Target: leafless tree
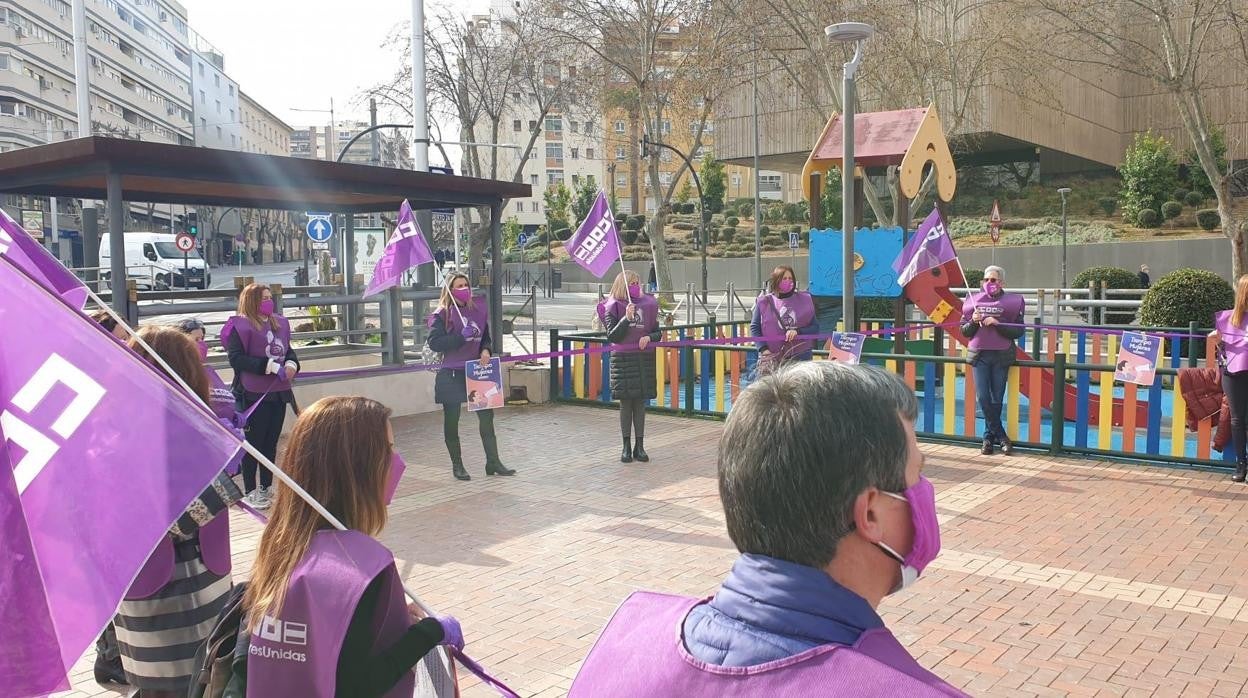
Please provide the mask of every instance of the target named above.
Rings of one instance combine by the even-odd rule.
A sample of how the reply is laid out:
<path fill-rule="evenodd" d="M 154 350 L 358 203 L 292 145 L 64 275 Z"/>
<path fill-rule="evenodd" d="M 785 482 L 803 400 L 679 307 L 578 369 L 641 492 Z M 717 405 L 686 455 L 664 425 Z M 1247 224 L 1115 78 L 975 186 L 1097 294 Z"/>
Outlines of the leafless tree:
<path fill-rule="evenodd" d="M 1243 21 L 1247 16 L 1245 0 L 1102 0 L 1096 3 L 1079 0 L 1037 0 L 1050 34 L 1042 44 L 1051 58 L 1076 67 L 1090 67 L 1101 72 L 1104 78 L 1144 80 L 1172 99 L 1200 166 L 1214 188 L 1222 231 L 1231 242 L 1233 255 L 1232 271 L 1236 279 L 1248 269 L 1248 250 L 1245 245 L 1245 228 L 1248 223 L 1234 212 L 1231 191 L 1231 177 L 1219 167 L 1213 147 L 1213 136 L 1220 124 L 1209 106 L 1211 92 L 1218 88 L 1214 80 L 1225 69 L 1242 71 L 1248 67 L 1248 39 Z"/>

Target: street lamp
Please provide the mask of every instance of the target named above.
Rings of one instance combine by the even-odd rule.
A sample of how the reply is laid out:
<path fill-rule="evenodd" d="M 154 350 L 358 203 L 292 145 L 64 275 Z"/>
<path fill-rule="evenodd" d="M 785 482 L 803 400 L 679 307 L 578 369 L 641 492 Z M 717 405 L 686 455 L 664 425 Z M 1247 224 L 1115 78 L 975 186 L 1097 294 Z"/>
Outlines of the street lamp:
<path fill-rule="evenodd" d="M 1062 187 L 1057 190 L 1061 196 L 1062 202 L 1062 289 L 1067 289 L 1067 195 L 1071 193 L 1071 188 L 1067 187 Z"/>
<path fill-rule="evenodd" d="M 854 53 L 850 61 L 844 64 L 842 104 L 843 138 L 842 186 L 843 219 L 842 224 L 843 235 L 842 242 L 843 269 L 842 314 L 845 332 L 855 331 L 854 282 L 854 207 L 855 175 L 854 148 L 855 104 L 856 98 L 855 79 L 857 70 L 860 66 L 863 42 L 874 36 L 875 28 L 869 24 L 858 22 L 843 22 L 825 27 L 825 33 L 829 40 L 840 43 L 853 43 Z"/>

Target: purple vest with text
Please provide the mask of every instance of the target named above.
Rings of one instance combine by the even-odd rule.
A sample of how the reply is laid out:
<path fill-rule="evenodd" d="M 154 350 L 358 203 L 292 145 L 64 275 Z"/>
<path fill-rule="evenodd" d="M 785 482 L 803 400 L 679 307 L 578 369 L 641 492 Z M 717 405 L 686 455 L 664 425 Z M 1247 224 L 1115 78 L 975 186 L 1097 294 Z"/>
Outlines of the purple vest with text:
<path fill-rule="evenodd" d="M 1225 370 L 1232 373 L 1248 370 L 1248 329 L 1233 326 L 1231 321 L 1233 310 L 1224 310 L 1215 315 L 1215 328 L 1219 333 L 1221 342 L 1224 348 L 1226 361 Z"/>
<path fill-rule="evenodd" d="M 461 347 L 444 355 L 444 363 L 457 370 L 462 369 L 462 364 L 466 361 L 479 359 L 482 347 L 481 338 L 488 323 L 489 313 L 488 302 L 485 297 L 474 296 L 472 307 L 460 307 L 458 312 L 453 309 L 438 310 L 430 317 L 430 327 L 435 322 L 443 324 L 449 334 L 461 334 L 465 324 L 474 329 L 474 339 L 467 340 Z"/>
<path fill-rule="evenodd" d="M 276 360 L 279 364 L 283 362 L 290 346 L 291 331 L 289 321 L 281 315 L 275 315 L 279 328 L 274 331 L 267 322 L 257 329 L 247 317 L 237 316 L 230 319 L 222 332 L 223 341 L 228 341 L 228 332 L 238 332 L 244 350 L 249 356 Z M 290 381 L 280 379 L 276 374 L 259 374 L 241 371 L 241 380 L 244 388 L 247 392 L 259 394 L 284 392 L 291 389 Z"/>
<path fill-rule="evenodd" d="M 228 420 L 233 424 L 236 415 L 235 404 L 235 398 L 227 385 L 223 381 L 216 370 L 211 367 L 204 365 L 210 384 L 210 393 L 209 406 L 217 418 Z"/>
<path fill-rule="evenodd" d="M 1019 294 L 1004 293 L 994 299 L 985 292 L 979 291 L 968 296 L 963 305 L 963 322 L 969 321 L 977 308 L 986 317 L 994 317 L 1000 322 L 1014 324 L 1021 323 L 1025 307 L 1025 299 Z M 994 328 L 981 326 L 974 336 L 970 338 L 968 346 L 973 351 L 1012 349 L 1014 345 L 1011 339 L 1003 336 Z"/>
<path fill-rule="evenodd" d="M 635 592 L 619 607 L 588 655 L 572 685 L 569 698 L 676 696 L 683 698 L 717 698 L 721 696 L 768 696 L 774 698 L 816 696 L 893 697 L 962 696 L 966 695 L 921 667 L 885 628 L 865 632 L 853 647 L 831 644 L 819 646 L 785 659 L 744 667 L 710 665 L 693 657 L 685 648 L 680 634 L 684 618 L 693 607 L 706 601 L 649 592 Z"/>
<path fill-rule="evenodd" d="M 126 595 L 127 599 L 142 599 L 152 596 L 168 584 L 172 577 L 176 561 L 172 536 L 165 535 L 152 553 L 132 584 Z M 198 536 L 202 559 L 210 571 L 221 576 L 227 575 L 232 569 L 229 515 L 225 510 L 200 528 Z"/>
<path fill-rule="evenodd" d="M 783 335 L 789 330 L 799 330 L 812 324 L 815 316 L 815 307 L 812 296 L 808 292 L 796 291 L 786 299 L 782 299 L 776 294 L 766 294 L 758 299 L 760 319 L 764 335 L 769 336 Z M 801 355 L 813 350 L 811 341 L 795 341 L 784 354 L 795 356 Z M 773 354 L 785 350 L 788 343 L 781 341 L 769 341 L 766 346 Z"/>
<path fill-rule="evenodd" d="M 338 660 L 351 619 L 366 588 L 379 573 L 385 576 L 377 615 L 373 620 L 374 653 L 394 645 L 412 625 L 392 553 L 374 538 L 356 531 L 321 530 L 314 535 L 310 547 L 292 573 L 279 617 L 265 616 L 250 637 L 246 694 L 253 698 L 276 696 L 298 696 L 302 698 L 333 698 L 336 694 Z M 410 698 L 415 690 L 415 674 L 410 670 L 384 696 Z"/>
<path fill-rule="evenodd" d="M 641 297 L 633 301 L 639 321 L 631 324 L 625 338 L 619 343 L 629 345 L 636 345 L 641 338 L 659 330 L 659 306 L 657 300 L 654 296 L 643 293 Z M 609 297 L 597 305 L 599 320 L 606 326 L 606 318 L 608 314 L 614 315 L 617 321 L 625 317 L 628 304 L 613 297 Z"/>

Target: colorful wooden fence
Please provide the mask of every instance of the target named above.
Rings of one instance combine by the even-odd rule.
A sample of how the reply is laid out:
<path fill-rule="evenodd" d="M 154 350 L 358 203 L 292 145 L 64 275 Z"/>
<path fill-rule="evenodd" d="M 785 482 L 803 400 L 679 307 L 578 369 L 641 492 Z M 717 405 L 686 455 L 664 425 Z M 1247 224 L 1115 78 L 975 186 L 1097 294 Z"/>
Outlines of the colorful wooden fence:
<path fill-rule="evenodd" d="M 1205 419 L 1194 431 L 1186 427 L 1186 405 L 1177 387 L 1176 369 L 1198 363 L 1179 338 L 1167 338 L 1153 385 L 1120 384 L 1112 377 L 1119 337 L 1091 327 L 1085 330 L 1030 330 L 1020 341 L 1039 360 L 1020 363 L 1010 369 L 1003 421 L 1014 443 L 1055 453 L 1068 452 L 1147 460 L 1210 465 L 1223 465 L 1223 455 L 1211 450 L 1211 424 Z M 907 338 L 928 340 L 937 347 L 936 355 L 864 354 L 863 360 L 899 374 L 915 391 L 920 404 L 917 430 L 923 438 L 978 441 L 983 431 L 973 378 L 960 347 L 933 327 L 910 332 Z M 656 348 L 656 409 L 691 415 L 725 415 L 750 380 L 757 356 L 753 343 L 729 345 Z M 552 394 L 567 402 L 611 403 L 609 376 L 611 353 L 585 352 L 552 360 Z M 1062 372 L 1076 393 L 1074 414 L 1066 414 L 1066 404 L 1036 404 L 1020 391 L 1024 371 L 1033 382 L 1054 371 Z M 664 341 L 749 336 L 748 322 L 668 327 L 662 332 Z M 567 351 L 602 345 L 602 336 L 551 333 L 552 346 Z M 863 322 L 862 331 L 880 331 L 892 326 L 888 321 Z M 1114 424 L 1114 401 L 1122 401 L 1120 424 Z M 813 359 L 826 360 L 826 352 L 819 350 Z M 1054 410 L 1062 412 L 1055 428 Z M 1091 400 L 1105 394 L 1114 399 Z"/>

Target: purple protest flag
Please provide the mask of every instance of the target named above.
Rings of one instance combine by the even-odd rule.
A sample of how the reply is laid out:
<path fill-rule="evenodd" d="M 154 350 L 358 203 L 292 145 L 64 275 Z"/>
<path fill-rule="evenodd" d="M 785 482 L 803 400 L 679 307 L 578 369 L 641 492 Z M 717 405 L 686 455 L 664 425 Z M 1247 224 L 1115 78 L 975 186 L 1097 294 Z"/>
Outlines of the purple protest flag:
<path fill-rule="evenodd" d="M 934 208 L 932 212 L 921 224 L 892 265 L 898 276 L 898 285 L 904 288 L 908 282 L 922 273 L 957 259 L 957 255 L 950 237 L 938 210 Z"/>
<path fill-rule="evenodd" d="M 35 240 L 2 209 L 0 209 L 0 255 L 8 258 L 28 275 L 53 292 L 59 295 L 76 308 L 80 310 L 84 307 L 88 296 L 87 290 L 80 279 L 63 266 L 57 259 Z"/>
<path fill-rule="evenodd" d="M 10 631 L 0 641 L 0 674 L 8 696 L 36 696 L 67 688 L 67 673 L 109 621 L 144 563 L 171 525 L 237 453 L 241 442 L 205 410 L 138 356 L 101 331 L 6 258 L 0 256 L 0 298 L 22 300 L 0 303 L 0 327 L 27 329 L 8 333 L 0 346 L 0 528 L 0 619 Z"/>
<path fill-rule="evenodd" d="M 622 266 L 621 250 L 616 223 L 609 206 L 605 193 L 600 189 L 592 208 L 575 233 L 563 244 L 572 260 L 597 277 L 602 278 L 619 258 Z"/>
<path fill-rule="evenodd" d="M 414 216 L 409 202 L 405 200 L 401 207 L 396 227 L 389 239 L 382 257 L 376 264 L 373 275 L 363 295 L 367 297 L 393 287 L 399 283 L 403 273 L 410 269 L 425 263 L 434 261 L 434 257 Z"/>

